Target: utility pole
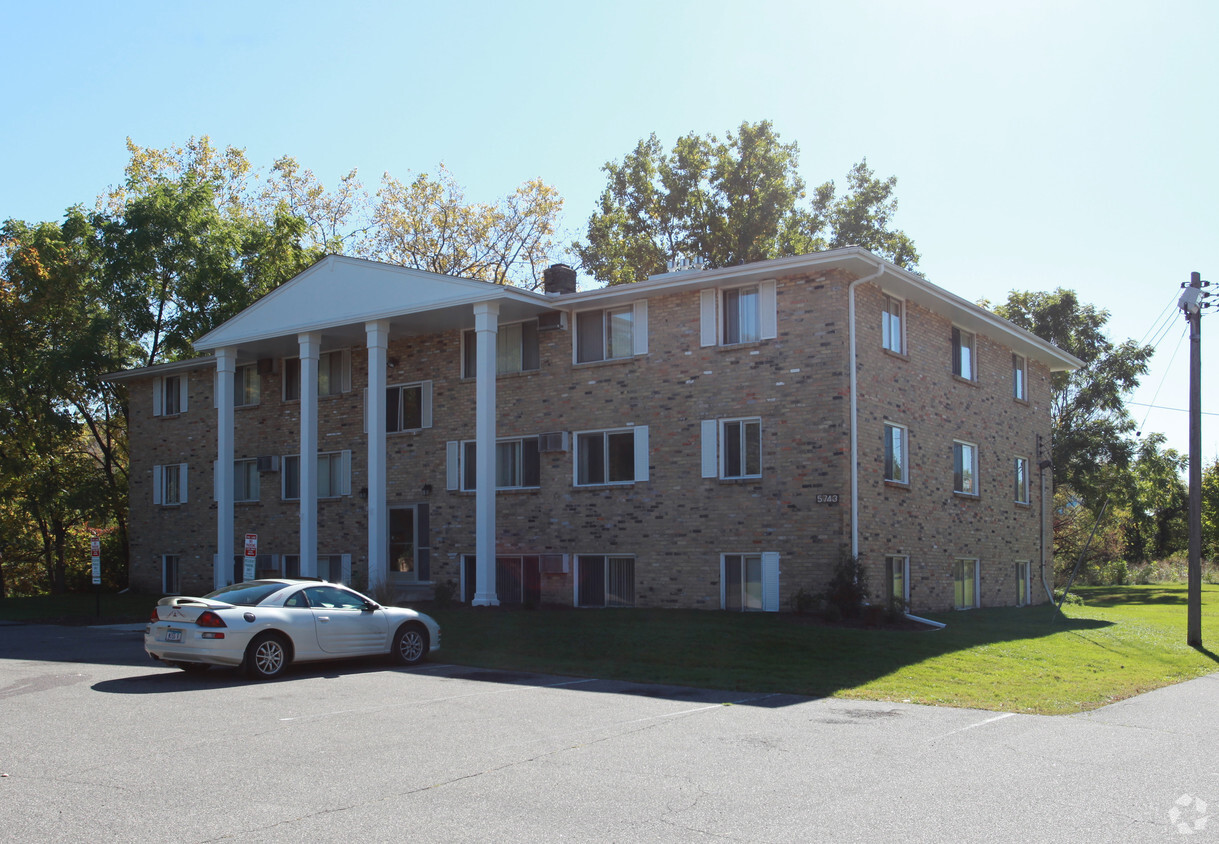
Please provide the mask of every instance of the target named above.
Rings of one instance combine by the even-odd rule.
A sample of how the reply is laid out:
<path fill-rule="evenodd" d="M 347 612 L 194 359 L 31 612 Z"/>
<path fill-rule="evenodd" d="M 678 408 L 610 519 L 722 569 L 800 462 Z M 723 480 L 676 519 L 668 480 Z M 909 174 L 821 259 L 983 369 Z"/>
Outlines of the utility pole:
<path fill-rule="evenodd" d="M 1201 618 L 1201 341 L 1200 323 L 1204 294 L 1201 287 L 1209 286 L 1209 282 L 1202 282 L 1199 272 L 1193 272 L 1189 284 L 1178 303 L 1188 320 L 1190 339 L 1189 437 L 1189 538 L 1187 624 L 1187 645 L 1202 649 Z"/>

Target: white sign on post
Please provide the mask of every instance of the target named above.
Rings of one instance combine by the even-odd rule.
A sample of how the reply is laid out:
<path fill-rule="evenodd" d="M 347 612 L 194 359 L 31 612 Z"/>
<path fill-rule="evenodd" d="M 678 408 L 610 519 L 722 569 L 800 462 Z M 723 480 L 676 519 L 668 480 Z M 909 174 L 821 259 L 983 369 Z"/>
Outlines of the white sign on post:
<path fill-rule="evenodd" d="M 95 538 L 91 542 L 92 581 L 93 585 L 101 585 L 101 562 L 100 558 L 101 550 L 101 545 L 100 540 Z"/>
<path fill-rule="evenodd" d="M 243 581 L 254 581 L 256 574 L 256 563 L 258 539 L 256 534 L 249 533 L 245 535 L 245 544 L 243 572 Z"/>

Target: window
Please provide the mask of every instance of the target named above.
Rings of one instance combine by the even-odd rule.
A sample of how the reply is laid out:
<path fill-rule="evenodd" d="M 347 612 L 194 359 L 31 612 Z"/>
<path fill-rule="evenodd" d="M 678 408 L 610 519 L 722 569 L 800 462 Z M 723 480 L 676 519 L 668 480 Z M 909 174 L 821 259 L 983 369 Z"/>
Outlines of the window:
<path fill-rule="evenodd" d="M 885 557 L 886 581 L 888 588 L 885 598 L 901 602 L 903 606 L 909 606 L 909 557 L 899 555 L 890 555 Z"/>
<path fill-rule="evenodd" d="M 183 375 L 167 375 L 154 380 L 153 384 L 154 400 L 154 416 L 174 416 L 187 412 L 187 377 Z"/>
<path fill-rule="evenodd" d="M 386 394 L 386 429 L 387 433 L 415 430 L 431 427 L 431 381 L 387 387 Z"/>
<path fill-rule="evenodd" d="M 901 299 L 885 294 L 882 316 L 882 345 L 884 349 L 900 354 L 904 352 L 903 318 L 904 312 L 904 303 Z"/>
<path fill-rule="evenodd" d="M 496 440 L 496 489 L 533 488 L 540 486 L 540 462 L 537 436 L 520 438 Z M 477 485 L 476 441 L 466 441 L 462 444 L 462 463 L 461 467 L 462 489 L 468 491 L 476 491 Z"/>
<path fill-rule="evenodd" d="M 646 300 L 631 305 L 579 313 L 576 317 L 576 362 L 582 363 L 626 358 L 646 352 Z"/>
<path fill-rule="evenodd" d="M 318 397 L 337 395 L 350 390 L 350 351 L 345 349 L 319 353 L 318 366 Z M 283 368 L 284 400 L 300 400 L 301 366 L 299 357 L 285 359 Z"/>
<path fill-rule="evenodd" d="M 576 605 L 580 607 L 633 607 L 635 603 L 635 557 L 626 556 L 577 555 L 575 575 Z"/>
<path fill-rule="evenodd" d="M 162 560 L 162 589 L 163 593 L 171 595 L 180 593 L 179 555 L 163 555 Z"/>
<path fill-rule="evenodd" d="M 259 500 L 260 494 L 260 478 L 257 459 L 235 460 L 234 467 L 234 502 L 255 502 Z"/>
<path fill-rule="evenodd" d="M 648 480 L 648 466 L 649 452 L 647 442 L 648 429 L 645 425 L 624 429 L 577 433 L 575 437 L 575 482 L 576 486 L 626 484 Z"/>
<path fill-rule="evenodd" d="M 722 557 L 722 572 L 725 594 L 725 609 L 744 611 L 761 611 L 763 607 L 762 566 L 762 555 L 747 555 L 729 554 Z"/>
<path fill-rule="evenodd" d="M 242 407 L 258 405 L 260 400 L 260 377 L 255 364 L 236 366 L 234 382 L 234 404 L 238 407 Z"/>
<path fill-rule="evenodd" d="M 961 558 L 954 561 L 954 609 L 961 609 L 976 608 L 979 604 L 978 594 L 979 572 L 979 561 L 975 558 Z"/>
<path fill-rule="evenodd" d="M 968 380 L 976 380 L 975 343 L 975 334 L 953 326 L 952 332 L 953 374 Z"/>
<path fill-rule="evenodd" d="M 1027 401 L 1027 365 L 1025 357 L 1021 355 L 1013 353 L 1012 356 L 1013 378 L 1013 397 L 1018 400 Z"/>
<path fill-rule="evenodd" d="M 538 370 L 539 364 L 538 325 L 536 319 L 526 322 L 502 325 L 498 326 L 496 356 L 497 374 Z M 470 329 L 463 332 L 463 378 L 477 377 L 477 336 L 475 330 Z"/>
<path fill-rule="evenodd" d="M 153 490 L 154 504 L 169 506 L 174 506 L 187 503 L 187 463 L 153 466 Z"/>
<path fill-rule="evenodd" d="M 977 474 L 978 468 L 977 445 L 955 440 L 953 444 L 954 474 L 954 492 L 962 494 L 975 496 L 979 494 Z"/>
<path fill-rule="evenodd" d="M 1022 457 L 1016 457 L 1014 463 L 1015 501 L 1022 504 L 1030 504 L 1030 492 L 1029 459 Z"/>
<path fill-rule="evenodd" d="M 909 483 L 907 460 L 907 429 L 899 425 L 886 423 L 884 427 L 885 431 L 884 480 L 904 484 Z"/>
<path fill-rule="evenodd" d="M 700 344 L 704 346 L 740 344 L 775 338 L 777 334 L 777 283 L 773 280 L 766 280 L 754 285 L 719 290 L 707 289 L 700 293 Z"/>
<path fill-rule="evenodd" d="M 703 477 L 718 477 L 724 479 L 760 478 L 762 473 L 761 464 L 761 441 L 760 418 L 704 420 L 702 424 L 702 455 Z"/>
<path fill-rule="evenodd" d="M 1015 562 L 1016 598 L 1016 606 L 1025 606 L 1031 603 L 1031 567 L 1029 562 L 1025 561 Z"/>
<path fill-rule="evenodd" d="M 317 455 L 317 498 L 334 498 L 350 495 L 351 451 L 323 453 Z M 284 500 L 300 499 L 300 459 L 298 455 L 284 456 L 282 463 L 283 495 Z"/>

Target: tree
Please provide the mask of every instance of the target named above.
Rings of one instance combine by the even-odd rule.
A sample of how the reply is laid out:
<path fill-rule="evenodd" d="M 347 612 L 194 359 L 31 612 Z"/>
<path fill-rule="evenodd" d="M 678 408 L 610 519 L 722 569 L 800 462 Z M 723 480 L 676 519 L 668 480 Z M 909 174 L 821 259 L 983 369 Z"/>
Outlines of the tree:
<path fill-rule="evenodd" d="M 1202 479 L 1202 545 L 1204 557 L 1214 562 L 1219 562 L 1219 456 L 1209 466 L 1204 468 Z"/>
<path fill-rule="evenodd" d="M 858 243 L 907 268 L 915 268 L 919 256 L 906 234 L 888 228 L 896 208 L 895 179 L 878 180 L 863 160 L 848 175 L 846 192 L 839 196 L 833 181 L 818 186 L 810 205 L 802 207 L 806 186 L 798 174 L 798 144 L 782 142 L 769 120 L 753 124 L 745 122 L 722 142 L 712 135 L 686 134 L 667 155 L 654 133 L 642 141 L 619 163 L 611 161 L 602 168 L 609 175 L 596 212 L 589 218 L 585 242 L 572 245 L 584 266 L 599 280 L 611 285 L 638 281 L 665 270 L 670 260 L 701 259 L 710 267 L 721 267 Z"/>
<path fill-rule="evenodd" d="M 1128 559 L 1139 562 L 1164 559 L 1188 546 L 1188 491 L 1181 475 L 1188 467 L 1188 457 L 1171 448 L 1161 451 L 1166 439 L 1162 433 L 1152 433 L 1141 441 L 1129 475 L 1129 515 L 1125 528 Z"/>
<path fill-rule="evenodd" d="M 556 231 L 562 200 L 554 189 L 538 179 L 528 181 L 496 204 L 466 203 L 463 189 L 442 164 L 436 179 L 423 172 L 408 184 L 385 174 L 373 213 L 374 227 L 358 252 L 364 257 L 423 270 L 533 288 L 541 283 L 541 274 L 557 250 Z"/>
<path fill-rule="evenodd" d="M 338 188 L 329 192 L 311 170 L 301 168 L 295 158 L 285 155 L 274 162 L 267 185 L 261 196 L 264 213 L 273 217 L 278 209 L 305 221 L 308 245 L 328 253 L 349 254 L 372 227 L 370 197 L 358 178 L 354 168 L 340 178 Z"/>
<path fill-rule="evenodd" d="M 1134 450 L 1129 436 L 1135 426 L 1125 407 L 1123 398 L 1138 385 L 1139 378 L 1146 373 L 1154 348 L 1130 340 L 1114 345 L 1103 332 L 1110 313 L 1079 301 L 1074 292 L 1060 288 L 1052 292 L 1011 292 L 1006 302 L 993 308 L 995 313 L 1079 358 L 1085 365 L 1077 371 L 1052 374 L 1051 416 L 1053 433 L 1051 451 L 1055 486 L 1065 484 L 1092 509 L 1098 509 L 1106 493 L 1105 472 L 1109 466 L 1127 470 Z"/>

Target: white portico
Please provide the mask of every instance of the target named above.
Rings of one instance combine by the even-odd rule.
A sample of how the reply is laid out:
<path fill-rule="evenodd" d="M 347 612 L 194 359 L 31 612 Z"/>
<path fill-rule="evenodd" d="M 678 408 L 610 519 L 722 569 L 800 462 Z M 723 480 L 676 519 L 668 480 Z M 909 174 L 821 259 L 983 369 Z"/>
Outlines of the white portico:
<path fill-rule="evenodd" d="M 240 444 L 235 439 L 236 372 L 243 365 L 290 358 L 299 369 L 299 386 L 292 397 L 299 398 L 299 467 L 295 481 L 299 490 L 299 571 L 303 577 L 318 573 L 318 514 L 319 490 L 318 461 L 306 457 L 319 454 L 319 387 L 343 371 L 328 364 L 329 357 L 363 346 L 368 359 L 364 413 L 367 447 L 365 456 L 367 485 L 367 566 L 369 590 L 376 591 L 389 577 L 391 508 L 388 498 L 387 447 L 387 370 L 392 339 L 474 329 L 475 342 L 475 456 L 476 605 L 497 605 L 495 574 L 496 532 L 496 408 L 497 338 L 500 324 L 528 319 L 553 309 L 553 299 L 516 288 L 339 256 L 328 256 L 194 343 L 197 350 L 216 355 L 216 456 L 217 548 L 214 580 L 217 588 L 233 580 L 229 561 L 239 552 L 235 521 L 234 464 Z M 393 363 L 411 367 L 410 360 Z"/>

